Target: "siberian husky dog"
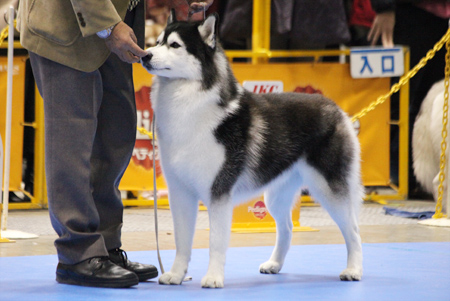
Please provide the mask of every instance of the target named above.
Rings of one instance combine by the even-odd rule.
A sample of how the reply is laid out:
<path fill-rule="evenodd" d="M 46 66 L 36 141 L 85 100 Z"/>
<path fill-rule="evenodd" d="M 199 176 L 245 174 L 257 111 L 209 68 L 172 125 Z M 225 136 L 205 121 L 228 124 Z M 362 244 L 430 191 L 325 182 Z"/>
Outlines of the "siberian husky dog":
<path fill-rule="evenodd" d="M 435 200 L 437 201 L 438 193 L 440 165 L 442 122 L 444 98 L 444 79 L 433 85 L 427 94 L 423 102 L 419 113 L 414 124 L 412 141 L 413 163 L 414 174 L 421 185 L 426 191 L 433 194 Z M 442 203 L 444 212 L 447 212 L 447 196 L 446 185 L 444 185 L 443 201 Z M 446 175 L 449 173 L 446 171 Z"/>
<path fill-rule="evenodd" d="M 320 95 L 293 93 L 256 95 L 245 90 L 239 85 L 230 68 L 223 50 L 217 39 L 217 17 L 213 14 L 201 23 L 178 22 L 172 12 L 166 28 L 157 39 L 157 46 L 147 49 L 148 54 L 140 62 L 154 76 L 151 97 L 153 108 L 156 115 L 156 129 L 163 172 L 168 185 L 170 206 L 174 224 L 176 255 L 172 268 L 158 279 L 160 284 L 181 284 L 187 272 L 190 259 L 199 199 L 208 207 L 210 227 L 210 258 L 208 270 L 201 282 L 202 287 L 219 288 L 224 286 L 224 265 L 231 229 L 233 206 L 264 193 L 266 206 L 276 222 L 277 229 L 276 246 L 270 258 L 259 267 L 261 273 L 275 274 L 280 272 L 291 241 L 293 224 L 291 218 L 291 209 L 296 195 L 303 186 L 307 186 L 314 199 L 319 201 L 337 223 L 345 239 L 348 253 L 347 267 L 340 275 L 340 280 L 360 280 L 362 275 L 362 250 L 358 224 L 358 211 L 362 201 L 363 191 L 360 180 L 360 151 L 356 134 L 348 117 L 334 102 Z"/>

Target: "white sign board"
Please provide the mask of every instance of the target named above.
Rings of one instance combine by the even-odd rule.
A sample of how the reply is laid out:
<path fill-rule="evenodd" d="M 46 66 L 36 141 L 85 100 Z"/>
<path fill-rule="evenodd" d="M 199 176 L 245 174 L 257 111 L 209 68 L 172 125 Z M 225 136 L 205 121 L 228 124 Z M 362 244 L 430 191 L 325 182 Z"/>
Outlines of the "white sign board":
<path fill-rule="evenodd" d="M 403 75 L 404 71 L 404 60 L 402 47 L 389 48 L 375 47 L 361 47 L 359 48 L 351 48 L 350 57 L 350 62 L 351 76 L 354 78 L 363 78 L 386 77 L 394 77 Z"/>
<path fill-rule="evenodd" d="M 265 93 L 279 93 L 283 92 L 283 82 L 281 81 L 244 81 L 243 83 L 243 87 L 249 91 L 251 92 L 260 94 Z"/>

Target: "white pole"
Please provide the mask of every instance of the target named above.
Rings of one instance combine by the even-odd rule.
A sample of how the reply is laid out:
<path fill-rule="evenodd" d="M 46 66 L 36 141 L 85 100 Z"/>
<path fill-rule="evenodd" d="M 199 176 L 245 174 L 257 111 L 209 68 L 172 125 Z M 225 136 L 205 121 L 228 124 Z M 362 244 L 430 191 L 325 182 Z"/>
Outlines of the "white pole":
<path fill-rule="evenodd" d="M 1 235 L 5 238 L 21 238 L 25 239 L 38 237 L 37 235 L 14 230 L 7 230 L 8 207 L 9 203 L 9 189 L 10 167 L 11 137 L 12 107 L 13 72 L 14 39 L 14 22 L 15 10 L 13 6 L 9 6 L 8 16 L 9 14 L 8 23 L 9 21 L 8 42 L 8 55 L 7 78 L 7 101 L 5 139 L 6 137 L 5 145 L 4 176 L 3 207 L 1 221 Z M 13 242 L 15 241 L 8 240 L 8 242 Z"/>
<path fill-rule="evenodd" d="M 342 54 L 339 57 L 339 63 L 341 64 L 345 64 L 346 60 L 346 55 Z M 342 51 L 346 49 L 346 46 L 344 44 L 340 44 L 339 47 L 340 50 Z"/>
<path fill-rule="evenodd" d="M 8 57 L 7 80 L 7 99 L 6 118 L 5 141 L 5 149 L 4 180 L 3 203 L 2 226 L 2 230 L 6 230 L 7 226 L 8 207 L 9 201 L 9 190 L 10 168 L 10 159 L 11 137 L 12 102 L 13 74 L 14 36 L 14 18 L 15 10 L 13 6 L 9 6 L 9 18 L 8 47 Z"/>

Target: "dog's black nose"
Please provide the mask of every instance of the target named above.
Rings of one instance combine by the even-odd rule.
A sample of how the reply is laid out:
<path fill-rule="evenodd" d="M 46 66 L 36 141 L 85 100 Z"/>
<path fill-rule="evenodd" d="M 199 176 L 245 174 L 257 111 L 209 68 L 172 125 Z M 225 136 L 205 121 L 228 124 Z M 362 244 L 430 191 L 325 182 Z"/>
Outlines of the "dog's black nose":
<path fill-rule="evenodd" d="M 153 55 L 150 53 L 149 54 L 141 58 L 142 62 L 145 63 L 149 62 L 151 59 Z"/>

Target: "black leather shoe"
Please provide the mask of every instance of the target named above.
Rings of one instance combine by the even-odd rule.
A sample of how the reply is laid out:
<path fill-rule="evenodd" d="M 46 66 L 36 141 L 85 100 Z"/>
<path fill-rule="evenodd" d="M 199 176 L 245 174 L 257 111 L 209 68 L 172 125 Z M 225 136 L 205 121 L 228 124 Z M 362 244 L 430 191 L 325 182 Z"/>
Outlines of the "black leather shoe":
<path fill-rule="evenodd" d="M 126 252 L 120 249 L 109 250 L 109 257 L 111 261 L 115 264 L 128 270 L 135 273 L 138 277 L 140 282 L 157 277 L 158 275 L 158 271 L 156 267 L 152 265 L 143 264 L 129 261 Z"/>
<path fill-rule="evenodd" d="M 133 273 L 111 262 L 108 257 L 95 257 L 73 265 L 68 265 L 60 263 L 58 264 L 56 274 L 56 281 L 60 283 L 84 286 L 95 287 L 122 288 L 139 284 L 139 280 L 135 273 Z"/>

